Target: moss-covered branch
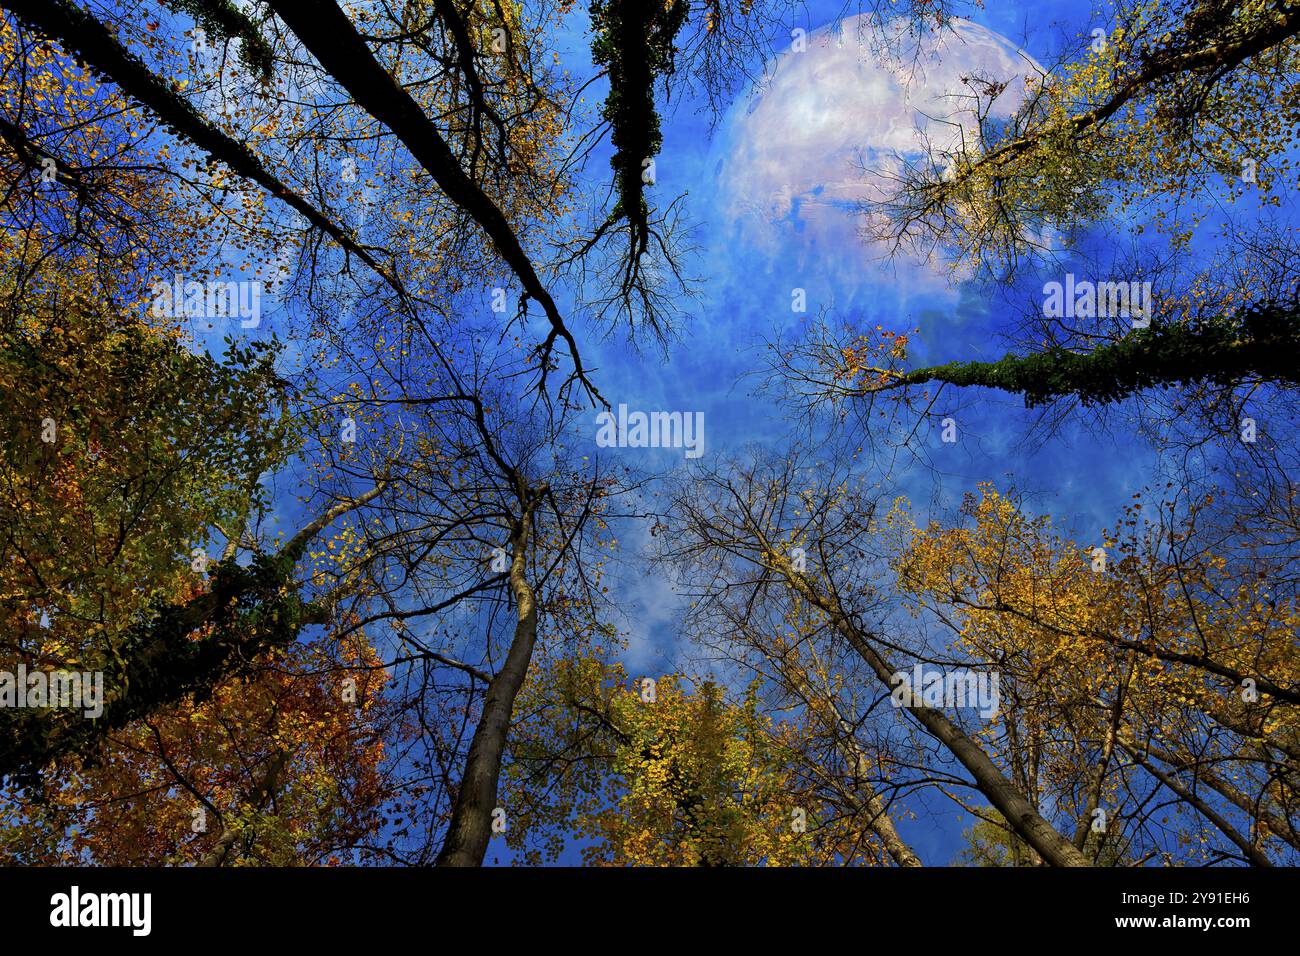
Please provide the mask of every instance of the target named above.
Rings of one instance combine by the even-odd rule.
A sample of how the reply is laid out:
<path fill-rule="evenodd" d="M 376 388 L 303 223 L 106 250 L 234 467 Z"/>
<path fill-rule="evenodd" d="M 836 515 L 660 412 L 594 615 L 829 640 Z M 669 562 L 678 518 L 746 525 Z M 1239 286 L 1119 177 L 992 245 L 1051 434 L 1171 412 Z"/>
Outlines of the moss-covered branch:
<path fill-rule="evenodd" d="M 673 71 L 674 41 L 689 13 L 689 4 L 683 0 L 666 3 L 645 3 L 632 0 L 594 0 L 589 9 L 594 36 L 592 46 L 593 60 L 608 71 L 610 88 L 602 113 L 611 126 L 611 139 L 616 151 L 610 162 L 614 170 L 617 201 L 610 220 L 627 219 L 634 227 L 634 234 L 644 234 L 649 215 L 644 193 L 643 164 L 658 154 L 663 141 L 654 99 L 656 79 Z"/>
<path fill-rule="evenodd" d="M 92 720 L 79 709 L 0 709 L 0 778 L 13 777 L 21 784 L 31 784 L 52 760 L 71 753 L 89 757 L 106 734 L 190 696 L 203 699 L 226 680 L 242 673 L 266 651 L 289 646 L 307 624 L 324 623 L 325 607 L 302 600 L 294 576 L 295 568 L 312 538 L 341 515 L 375 498 L 385 486 L 382 482 L 362 496 L 337 503 L 296 534 L 275 554 L 258 556 L 246 567 L 227 559 L 214 567 L 208 591 L 182 604 L 165 605 L 112 639 L 111 649 L 96 668 L 104 672 L 104 696 L 101 716 Z"/>
<path fill-rule="evenodd" d="M 1030 408 L 1067 396 L 1077 397 L 1085 406 L 1117 402 L 1152 387 L 1206 383 L 1226 385 L 1249 378 L 1300 383 L 1300 315 L 1295 306 L 1264 304 L 1247 311 L 1238 320 L 1199 324 L 1154 325 L 1132 332 L 1119 341 L 1085 353 L 1056 348 L 1030 355 L 1009 355 L 995 362 L 957 362 L 911 370 L 882 385 L 863 389 L 865 393 L 936 382 L 962 387 L 982 386 L 1022 395 Z"/>

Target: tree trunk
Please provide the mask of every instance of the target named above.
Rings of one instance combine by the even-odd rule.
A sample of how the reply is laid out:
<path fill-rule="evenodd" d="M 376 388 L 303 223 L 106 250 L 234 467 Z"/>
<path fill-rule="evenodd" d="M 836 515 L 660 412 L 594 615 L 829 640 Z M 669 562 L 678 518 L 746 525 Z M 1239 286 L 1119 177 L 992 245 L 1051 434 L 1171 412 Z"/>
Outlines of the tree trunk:
<path fill-rule="evenodd" d="M 1057 866 L 1089 866 L 1087 858 L 1049 824 L 1002 773 L 985 752 L 941 712 L 914 703 L 909 709 L 919 722 L 955 756 L 971 774 L 977 787 L 1002 814 L 1009 824 L 1047 863 Z M 778 568 L 796 592 L 829 616 L 833 625 L 872 669 L 885 687 L 893 689 L 892 678 L 895 671 L 849 619 L 838 605 L 815 590 L 804 576 L 787 567 Z"/>
<path fill-rule="evenodd" d="M 473 737 L 448 830 L 436 862 L 440 866 L 478 866 L 482 864 L 491 835 L 492 812 L 495 808 L 502 757 L 516 697 L 526 677 L 536 639 L 537 613 L 535 595 L 527 577 L 528 530 L 534 504 L 541 494 L 534 494 L 511 535 L 512 561 L 508 581 L 516 605 L 517 621 L 512 642 L 503 667 L 489 684 L 484 700 L 483 711 Z"/>

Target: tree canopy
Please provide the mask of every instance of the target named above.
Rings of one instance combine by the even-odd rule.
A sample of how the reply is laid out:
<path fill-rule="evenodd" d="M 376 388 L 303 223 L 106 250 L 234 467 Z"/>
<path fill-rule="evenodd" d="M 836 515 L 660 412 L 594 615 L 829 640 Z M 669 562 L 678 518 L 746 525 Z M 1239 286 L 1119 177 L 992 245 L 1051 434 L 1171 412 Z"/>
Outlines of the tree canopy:
<path fill-rule="evenodd" d="M 772 335 L 748 308 L 771 263 L 724 270 L 696 241 L 725 207 L 678 186 L 725 178 L 677 140 L 727 127 L 797 56 L 816 57 L 804 6 L 775 0 L 300 3 L 289 0 L 0 0 L 0 862 L 13 864 L 234 865 L 987 866 L 1295 865 L 1300 859 L 1300 504 L 1292 410 L 1300 374 L 1295 136 L 1300 120 L 1300 6 L 1287 0 L 1112 0 L 1102 27 L 1069 34 L 1018 77 L 965 74 L 940 138 L 884 160 L 864 142 L 861 201 L 824 200 L 851 219 L 864 250 L 928 265 L 976 327 L 963 337 L 926 336 L 924 312 L 796 307 Z M 839 12 L 824 40 L 866 30 L 874 62 L 908 74 L 980 9 L 919 0 Z M 1070 501 L 1104 480 L 1071 442 L 1118 433 L 1109 475 L 1122 505 L 1100 515 Z M 998 481 L 943 453 L 980 425 L 997 448 Z M 1032 480 L 1037 454 L 1081 458 L 1053 506 Z M 689 380 L 744 395 L 708 420 Z M 626 396 L 650 390 L 663 407 L 628 411 Z M 781 200 L 780 224 L 821 194 Z M 592 421 L 619 424 L 613 448 Z"/>

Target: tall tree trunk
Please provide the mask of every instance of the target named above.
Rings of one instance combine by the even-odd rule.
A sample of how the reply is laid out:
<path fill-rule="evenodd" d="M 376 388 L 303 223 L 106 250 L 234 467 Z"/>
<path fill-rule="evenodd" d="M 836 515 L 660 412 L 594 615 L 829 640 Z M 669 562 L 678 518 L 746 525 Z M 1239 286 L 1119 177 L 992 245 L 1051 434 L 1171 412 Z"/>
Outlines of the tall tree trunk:
<path fill-rule="evenodd" d="M 1213 773 L 1209 766 L 1203 765 L 1196 756 L 1185 754 L 1181 755 L 1162 750 L 1148 742 L 1145 747 L 1146 752 L 1175 771 L 1186 769 L 1191 773 L 1196 781 L 1220 794 L 1240 810 L 1250 815 L 1271 834 L 1300 850 L 1300 835 L 1289 819 L 1277 815 L 1261 805 L 1262 797 L 1250 797 Z"/>
<path fill-rule="evenodd" d="M 269 0 L 269 5 L 331 76 L 350 93 L 357 104 L 396 135 L 452 202 L 469 215 L 483 229 L 500 256 L 522 283 L 525 295 L 540 304 L 552 328 L 543 350 L 546 354 L 558 336 L 568 348 L 577 375 L 586 383 L 577 343 L 509 221 L 491 196 L 462 168 L 451 147 L 411 94 L 383 67 L 346 13 L 332 0 L 306 4 L 296 0 Z M 547 370 L 542 364 L 542 382 Z"/>
<path fill-rule="evenodd" d="M 210 123 L 166 81 L 154 74 L 134 53 L 122 46 L 97 18 L 65 0 L 4 0 L 0 4 L 38 32 L 54 40 L 87 63 L 98 74 L 116 83 L 124 92 L 146 105 L 165 123 L 196 146 L 226 164 L 239 175 L 259 184 L 305 217 L 313 225 L 330 235 L 343 249 L 356 256 L 404 297 L 405 289 L 341 224 L 337 223 L 271 172 L 244 142 L 240 142 Z"/>
<path fill-rule="evenodd" d="M 981 748 L 940 711 L 914 703 L 909 709 L 918 721 L 956 757 L 971 774 L 977 787 L 1015 830 L 1047 863 L 1057 866 L 1089 866 L 1087 858 L 1041 816 L 1036 809 L 1014 786 Z M 790 568 L 787 560 L 778 569 L 797 593 L 828 615 L 833 625 L 871 668 L 884 686 L 892 690 L 894 669 L 850 620 L 838 603 L 814 589 L 806 577 Z"/>
<path fill-rule="evenodd" d="M 537 613 L 535 594 L 527 578 L 528 531 L 533 509 L 541 491 L 532 494 L 511 535 L 512 562 L 509 574 L 509 584 L 516 607 L 516 623 L 513 640 L 503 666 L 489 684 L 484 700 L 483 711 L 473 737 L 444 843 L 436 861 L 438 866 L 478 866 L 482 864 L 491 835 L 491 816 L 495 808 L 502 757 L 516 697 L 526 677 L 536 639 Z"/>

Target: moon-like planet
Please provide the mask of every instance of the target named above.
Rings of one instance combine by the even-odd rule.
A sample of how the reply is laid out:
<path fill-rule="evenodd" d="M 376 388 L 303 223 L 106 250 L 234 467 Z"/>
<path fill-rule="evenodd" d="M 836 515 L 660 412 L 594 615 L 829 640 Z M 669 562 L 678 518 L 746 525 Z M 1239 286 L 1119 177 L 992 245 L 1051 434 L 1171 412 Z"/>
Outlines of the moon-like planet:
<path fill-rule="evenodd" d="M 1006 85 L 991 103 L 990 120 L 1009 118 L 1023 104 L 1029 85 L 1042 74 L 1035 61 L 1002 36 L 970 21 L 954 20 L 947 29 L 912 35 L 901 20 L 882 27 L 866 15 L 843 19 L 795 39 L 772 63 L 749 97 L 734 107 L 722 126 L 721 153 L 715 165 L 720 213 L 746 243 L 799 269 L 864 268 L 883 253 L 863 238 L 864 202 L 883 197 L 889 174 L 922 157 L 927 147 L 950 152 L 973 130 L 973 96 L 990 82 Z M 903 260 L 892 264 L 910 281 L 937 287 L 954 276 L 938 263 Z"/>

